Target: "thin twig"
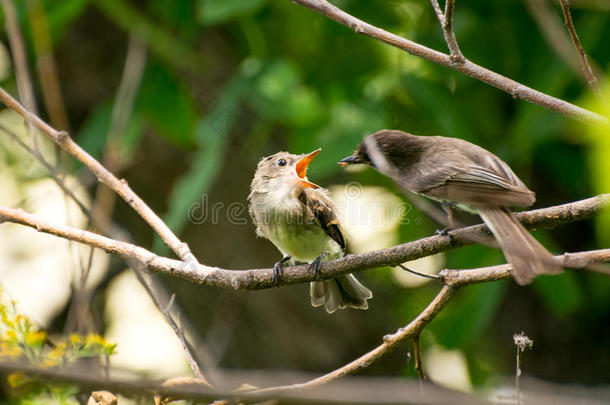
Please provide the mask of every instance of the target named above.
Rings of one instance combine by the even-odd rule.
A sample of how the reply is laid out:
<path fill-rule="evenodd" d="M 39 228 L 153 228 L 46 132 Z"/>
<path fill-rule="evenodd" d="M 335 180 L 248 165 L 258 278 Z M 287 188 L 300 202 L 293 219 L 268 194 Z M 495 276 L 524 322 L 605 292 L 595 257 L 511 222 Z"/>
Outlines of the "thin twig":
<path fill-rule="evenodd" d="M 412 321 L 406 326 L 393 334 L 384 336 L 383 343 L 367 353 L 346 365 L 320 377 L 314 379 L 304 383 L 254 390 L 253 393 L 277 393 L 285 391 L 298 391 L 329 383 L 330 382 L 354 373 L 361 369 L 368 367 L 371 363 L 392 350 L 400 343 L 419 334 L 423 329 L 445 306 L 455 291 L 453 287 L 445 285 L 425 309 Z"/>
<path fill-rule="evenodd" d="M 549 6 L 548 0 L 524 0 L 526 6 L 534 21 L 538 26 L 548 45 L 572 71 L 585 81 L 587 81 L 578 61 L 578 55 L 571 42 L 569 35 L 566 31 L 557 17 Z"/>
<path fill-rule="evenodd" d="M 589 63 L 584 49 L 581 44 L 572 19 L 569 7 L 568 0 L 559 0 L 564 17 L 566 26 L 570 34 L 570 36 L 579 56 L 583 71 L 588 84 L 598 99 L 603 100 L 603 94 L 600 88 L 596 77 L 593 72 Z"/>
<path fill-rule="evenodd" d="M 29 71 L 26 52 L 23 37 L 20 30 L 16 11 L 12 0 L 1 0 L 2 6 L 4 13 L 7 34 L 12 52 L 15 65 L 20 98 L 25 106 L 34 113 L 36 113 L 36 102 L 34 97 L 34 93 Z"/>
<path fill-rule="evenodd" d="M 254 290 L 273 287 L 273 269 L 228 270 L 199 264 L 190 265 L 181 261 L 159 256 L 141 247 L 129 243 L 116 240 L 91 232 L 49 222 L 19 209 L 0 207 L 0 222 L 5 221 L 17 223 L 35 228 L 40 231 L 89 245 L 117 255 L 123 258 L 137 260 L 146 264 L 149 271 L 172 275 L 194 283 L 233 289 Z M 449 236 L 436 235 L 388 248 L 355 255 L 347 255 L 340 259 L 324 262 L 319 275 L 323 278 L 335 278 L 340 275 L 362 270 L 386 266 L 392 266 L 473 243 L 474 235 L 486 235 L 490 232 L 484 224 L 449 231 Z M 610 202 L 610 193 L 579 201 L 542 209 L 518 213 L 516 217 L 526 228 L 545 227 L 553 227 L 591 217 Z M 297 265 L 285 270 L 281 284 L 286 285 L 314 281 L 308 265 Z M 587 266 L 590 261 L 581 262 L 577 260 L 591 258 L 592 253 L 576 253 L 557 257 L 563 261 L 563 267 L 580 268 Z M 469 281 L 465 283 L 485 281 L 490 277 L 506 278 L 511 276 L 510 265 L 501 271 L 493 270 L 488 274 L 479 275 L 480 281 Z M 602 250 L 598 262 L 606 262 L 606 250 Z M 468 272 L 455 272 L 462 277 L 467 277 Z"/>
<path fill-rule="evenodd" d="M 403 270 L 415 275 L 426 278 L 433 279 L 439 279 L 439 276 L 435 275 L 427 274 L 415 271 L 411 269 L 410 269 L 402 264 L 398 264 L 398 268 L 399 267 Z"/>
<path fill-rule="evenodd" d="M 145 266 L 141 263 L 131 259 L 128 264 L 133 268 L 137 278 L 147 291 L 157 308 L 163 315 L 170 326 L 178 338 L 186 355 L 187 361 L 196 378 L 203 380 L 208 384 L 209 384 L 207 380 L 202 373 L 199 366 L 192 353 L 183 331 L 171 314 L 170 309 L 174 299 L 174 294 L 168 303 L 170 304 L 161 302 L 160 294 L 155 285 L 154 281 L 150 275 L 145 272 L 146 270 Z"/>
<path fill-rule="evenodd" d="M 461 63 L 456 63 L 451 55 L 442 53 L 391 33 L 367 23 L 347 13 L 325 0 L 293 0 L 297 3 L 338 22 L 355 31 L 386 43 L 409 53 L 460 72 L 497 88 L 510 94 L 517 99 L 522 99 L 550 110 L 585 122 L 593 125 L 598 124 L 604 124 L 608 122 L 608 118 L 531 88 L 474 63 L 466 59 Z"/>
<path fill-rule="evenodd" d="M 196 268 L 198 263 L 187 244 L 182 242 L 168 227 L 129 186 L 124 179 L 120 180 L 109 171 L 94 158 L 71 139 L 67 132 L 57 131 L 37 116 L 26 109 L 0 86 L 0 100 L 9 108 L 16 112 L 50 138 L 64 150 L 82 163 L 95 174 L 99 181 L 104 183 L 114 190 L 120 196 L 141 216 L 185 264 L 186 266 Z"/>
<path fill-rule="evenodd" d="M 418 375 L 420 382 L 425 382 L 426 378 L 423 365 L 422 354 L 420 342 L 420 338 L 419 334 L 413 337 L 413 341 L 414 363 L 414 368 Z"/>
<path fill-rule="evenodd" d="M 22 141 L 17 135 L 4 125 L 0 124 L 0 132 L 4 133 L 14 142 L 32 155 L 48 172 L 50 177 L 58 186 L 61 190 L 73 200 L 84 215 L 88 218 L 90 218 L 90 212 L 87 207 L 59 177 L 55 174 L 54 169 L 41 155 L 36 153 L 31 147 Z"/>
<path fill-rule="evenodd" d="M 453 29 L 453 15 L 455 3 L 455 0 L 446 0 L 444 13 L 441 9 L 437 0 L 431 0 L 432 5 L 439 21 L 444 37 L 452 58 L 454 62 L 462 63 L 464 59 L 458 44 Z"/>
<path fill-rule="evenodd" d="M 20 99 L 27 109 L 35 114 L 37 113 L 36 99 L 34 94 L 33 85 L 30 76 L 26 51 L 23 36 L 19 26 L 18 16 L 12 0 L 1 0 L 5 18 L 6 31 L 8 37 L 15 66 L 15 71 Z M 31 146 L 35 153 L 42 156 L 39 148 L 37 135 L 31 126 L 26 121 L 26 126 L 29 135 Z"/>
<path fill-rule="evenodd" d="M 50 121 L 53 126 L 62 130 L 69 131 L 69 122 L 63 98 L 59 81 L 48 22 L 47 16 L 44 7 L 44 1 L 40 0 L 28 0 L 26 3 L 28 9 L 31 29 L 32 33 L 32 41 L 36 55 L 36 62 L 45 108 L 49 115 Z"/>

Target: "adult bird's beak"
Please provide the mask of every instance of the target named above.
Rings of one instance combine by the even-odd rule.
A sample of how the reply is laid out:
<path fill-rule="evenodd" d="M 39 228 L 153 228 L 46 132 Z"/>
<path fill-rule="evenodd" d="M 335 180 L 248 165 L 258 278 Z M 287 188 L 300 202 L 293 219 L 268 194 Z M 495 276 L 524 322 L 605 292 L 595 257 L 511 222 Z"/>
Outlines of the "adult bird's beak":
<path fill-rule="evenodd" d="M 305 188 L 309 187 L 314 188 L 321 188 L 314 183 L 309 181 L 306 176 L 308 166 L 313 160 L 321 150 L 321 147 L 304 156 L 298 160 L 295 166 L 295 175 L 299 184 Z"/>
<path fill-rule="evenodd" d="M 344 158 L 339 161 L 338 162 L 339 165 L 343 167 L 347 166 L 351 164 L 357 164 L 362 163 L 360 159 L 359 159 L 353 154 L 349 156 Z"/>

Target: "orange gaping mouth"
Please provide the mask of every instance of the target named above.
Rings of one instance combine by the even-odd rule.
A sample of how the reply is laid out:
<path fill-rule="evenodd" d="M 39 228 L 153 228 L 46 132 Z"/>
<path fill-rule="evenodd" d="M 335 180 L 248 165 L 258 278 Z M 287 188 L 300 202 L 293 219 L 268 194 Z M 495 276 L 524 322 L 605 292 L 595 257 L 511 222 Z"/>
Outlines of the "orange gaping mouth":
<path fill-rule="evenodd" d="M 298 160 L 295 167 L 295 174 L 299 183 L 304 187 L 320 188 L 321 187 L 315 184 L 309 181 L 306 176 L 308 167 L 311 162 L 322 149 L 317 149 Z"/>

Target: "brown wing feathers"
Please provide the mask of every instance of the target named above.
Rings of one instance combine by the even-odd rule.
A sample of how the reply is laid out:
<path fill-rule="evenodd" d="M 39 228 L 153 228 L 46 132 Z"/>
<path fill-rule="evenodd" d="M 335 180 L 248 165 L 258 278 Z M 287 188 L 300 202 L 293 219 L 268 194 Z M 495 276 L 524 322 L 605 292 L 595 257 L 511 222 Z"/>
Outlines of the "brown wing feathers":
<path fill-rule="evenodd" d="M 320 226 L 331 238 L 337 242 L 343 250 L 345 247 L 345 242 L 342 234 L 339 228 L 339 221 L 334 212 L 332 207 L 332 203 L 321 193 L 315 189 L 307 188 L 299 195 L 299 200 L 307 207 L 317 220 Z"/>

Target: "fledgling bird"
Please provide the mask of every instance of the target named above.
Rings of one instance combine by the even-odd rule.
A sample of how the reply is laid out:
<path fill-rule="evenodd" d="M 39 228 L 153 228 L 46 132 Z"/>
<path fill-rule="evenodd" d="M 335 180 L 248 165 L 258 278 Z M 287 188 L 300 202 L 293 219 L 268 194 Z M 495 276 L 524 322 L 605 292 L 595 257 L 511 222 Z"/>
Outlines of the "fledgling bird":
<path fill-rule="evenodd" d="M 535 201 L 535 196 L 515 174 L 506 163 L 490 152 L 476 145 L 460 139 L 438 136 L 418 136 L 395 130 L 382 130 L 366 137 L 353 154 L 338 162 L 342 166 L 360 163 L 370 165 L 391 178 L 406 189 L 427 197 L 480 215 L 496 238 L 508 262 L 512 263 L 514 279 L 521 285 L 529 284 L 538 274 L 556 274 L 562 271 L 552 256 L 514 217 L 509 207 L 530 207 Z"/>
<path fill-rule="evenodd" d="M 308 165 L 320 151 L 319 149 L 305 155 L 296 155 L 285 152 L 279 152 L 260 161 L 251 184 L 249 212 L 256 226 L 257 234 L 271 241 L 282 252 L 283 258 L 274 265 L 274 282 L 278 283 L 282 272 L 282 265 L 288 262 L 310 263 L 315 275 L 319 271 L 322 261 L 339 258 L 344 255 L 345 243 L 334 209 L 334 205 L 327 190 L 309 181 L 306 176 Z M 360 309 L 368 309 L 368 299 L 372 298 L 372 292 L 361 284 L 351 273 L 331 280 L 315 281 L 310 284 L 311 304 L 315 307 L 323 305 L 328 313 L 348 307 Z"/>

